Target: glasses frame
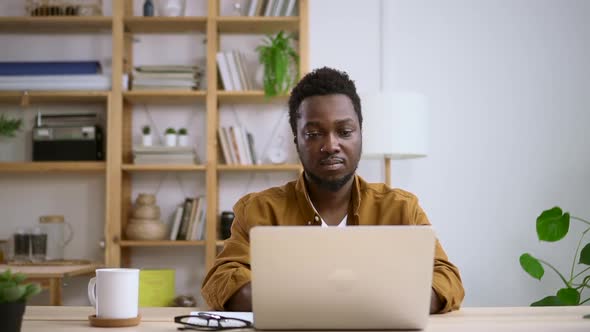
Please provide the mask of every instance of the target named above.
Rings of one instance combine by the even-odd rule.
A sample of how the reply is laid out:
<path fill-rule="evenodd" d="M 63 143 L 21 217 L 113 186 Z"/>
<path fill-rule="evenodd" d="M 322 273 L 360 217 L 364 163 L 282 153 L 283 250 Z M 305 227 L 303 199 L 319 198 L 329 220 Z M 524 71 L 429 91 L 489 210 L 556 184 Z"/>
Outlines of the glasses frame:
<path fill-rule="evenodd" d="M 208 313 L 203 313 L 201 312 L 194 315 L 186 315 L 178 316 L 174 317 L 174 322 L 183 325 L 183 327 L 178 327 L 179 330 L 191 329 L 205 331 L 216 331 L 223 330 L 242 329 L 253 328 L 253 324 L 250 321 L 232 317 L 227 317 L 219 315 Z M 200 325 L 184 322 L 181 320 L 186 318 L 198 318 L 206 320 L 208 325 L 211 320 L 218 322 L 217 326 L 207 326 Z M 224 320 L 230 320 L 242 322 L 246 326 L 236 327 L 225 327 L 221 326 L 220 322 Z"/>

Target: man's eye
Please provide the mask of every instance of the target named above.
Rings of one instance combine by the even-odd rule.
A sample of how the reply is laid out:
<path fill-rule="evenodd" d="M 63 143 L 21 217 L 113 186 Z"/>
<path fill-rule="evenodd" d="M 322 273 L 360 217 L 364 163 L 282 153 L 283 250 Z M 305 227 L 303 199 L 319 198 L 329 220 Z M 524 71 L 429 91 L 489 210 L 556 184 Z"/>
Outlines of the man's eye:
<path fill-rule="evenodd" d="M 349 137 L 352 133 L 354 131 L 350 130 L 342 130 L 341 132 L 340 130 L 340 135 L 343 137 Z"/>
<path fill-rule="evenodd" d="M 307 138 L 312 138 L 321 136 L 320 135 L 320 133 L 318 132 L 309 132 L 305 134 Z"/>

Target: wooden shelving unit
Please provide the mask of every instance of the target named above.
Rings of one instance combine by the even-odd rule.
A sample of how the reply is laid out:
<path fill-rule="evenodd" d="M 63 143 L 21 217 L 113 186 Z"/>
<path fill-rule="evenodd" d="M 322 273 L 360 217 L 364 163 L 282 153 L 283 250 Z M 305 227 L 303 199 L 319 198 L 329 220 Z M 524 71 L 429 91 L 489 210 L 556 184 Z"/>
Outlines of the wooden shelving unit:
<path fill-rule="evenodd" d="M 225 172 L 299 172 L 302 166 L 297 164 L 275 165 L 223 165 L 218 162 L 217 129 L 219 125 L 219 108 L 224 104 L 251 104 L 286 103 L 287 96 L 267 98 L 262 91 L 218 91 L 218 77 L 215 54 L 219 51 L 221 34 L 269 34 L 283 30 L 297 34 L 300 59 L 300 73 L 308 71 L 308 0 L 298 0 L 298 17 L 225 17 L 219 15 L 220 0 L 207 0 L 207 15 L 202 17 L 134 17 L 132 0 L 111 0 L 112 17 L 0 17 L 0 33 L 51 34 L 55 33 L 78 34 L 109 33 L 112 40 L 112 87 L 110 91 L 32 91 L 0 92 L 0 104 L 104 104 L 106 111 L 106 162 L 46 162 L 0 163 L 0 173 L 99 172 L 105 175 L 106 200 L 105 205 L 105 265 L 112 267 L 132 265 L 132 249 L 140 247 L 203 247 L 205 252 L 205 269 L 210 268 L 223 241 L 219 241 L 217 228 L 219 209 L 219 179 Z M 146 172 L 176 172 L 204 174 L 207 200 L 206 232 L 204 241 L 131 241 L 124 238 L 124 230 L 132 203 L 132 174 Z M 185 105 L 205 110 L 207 132 L 205 138 L 206 154 L 201 165 L 131 165 L 133 107 L 138 104 Z M 196 91 L 143 90 L 139 91 L 126 91 L 122 85 L 123 74 L 131 72 L 133 65 L 133 34 L 202 34 L 206 40 L 206 72 L 207 90 Z"/>
<path fill-rule="evenodd" d="M 6 163 L 0 162 L 0 173 L 34 173 L 57 172 L 70 172 L 74 173 L 79 172 L 104 172 L 106 168 L 105 162 L 10 162 Z"/>

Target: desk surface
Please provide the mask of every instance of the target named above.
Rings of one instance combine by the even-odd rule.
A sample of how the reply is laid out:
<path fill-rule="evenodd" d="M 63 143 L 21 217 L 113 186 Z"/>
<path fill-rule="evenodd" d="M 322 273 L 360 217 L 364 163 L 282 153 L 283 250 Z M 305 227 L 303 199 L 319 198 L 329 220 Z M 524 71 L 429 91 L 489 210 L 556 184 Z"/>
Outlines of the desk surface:
<path fill-rule="evenodd" d="M 503 331 L 527 331 L 542 332 L 546 331 L 567 332 L 590 332 L 590 319 L 582 319 L 583 316 L 590 313 L 590 306 L 582 306 L 580 307 L 546 307 L 464 308 L 458 311 L 442 315 L 432 315 L 427 328 L 423 331 L 442 331 L 447 332 L 476 331 L 480 332 Z M 88 316 L 95 313 L 92 307 L 55 307 L 27 306 L 22 328 L 22 332 L 40 332 L 53 331 L 58 332 L 81 331 L 98 331 L 97 328 L 89 327 Z M 175 315 L 187 314 L 197 309 L 185 308 L 141 308 L 142 322 L 137 327 L 123 328 L 118 328 L 117 331 L 126 332 L 139 331 L 143 332 L 170 331 L 176 331 L 176 325 L 172 320 Z"/>
<path fill-rule="evenodd" d="M 72 265 L 14 265 L 0 264 L 0 272 L 10 269 L 13 272 L 18 272 L 25 273 L 30 278 L 61 278 L 94 273 L 97 268 L 101 267 L 101 264 L 95 263 L 90 264 Z"/>

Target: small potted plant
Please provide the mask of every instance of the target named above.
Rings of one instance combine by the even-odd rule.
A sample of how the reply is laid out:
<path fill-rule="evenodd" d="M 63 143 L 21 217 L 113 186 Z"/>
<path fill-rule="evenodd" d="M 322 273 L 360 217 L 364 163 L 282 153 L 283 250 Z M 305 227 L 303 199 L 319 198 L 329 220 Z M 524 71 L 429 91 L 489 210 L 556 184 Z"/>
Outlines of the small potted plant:
<path fill-rule="evenodd" d="M 180 128 L 178 131 L 178 145 L 181 146 L 188 146 L 188 136 L 187 129 L 185 128 Z"/>
<path fill-rule="evenodd" d="M 22 123 L 22 119 L 11 119 L 7 117 L 3 114 L 0 114 L 0 137 L 14 137 L 16 133 L 21 127 Z"/>
<path fill-rule="evenodd" d="M 299 57 L 296 51 L 292 45 L 294 37 L 281 31 L 274 36 L 267 36 L 265 40 L 265 44 L 258 46 L 256 49 L 259 55 L 259 60 L 262 65 L 263 71 L 262 75 L 263 77 L 262 82 L 266 96 L 286 95 L 295 82 L 298 76 L 298 67 Z"/>
<path fill-rule="evenodd" d="M 0 322 L 2 322 L 2 331 L 11 332 L 19 332 L 21 328 L 22 320 L 25 310 L 27 299 L 41 291 L 41 287 L 37 283 L 23 284 L 23 283 L 27 276 L 19 272 L 14 274 L 9 269 L 0 274 Z"/>
<path fill-rule="evenodd" d="M 177 134 L 175 129 L 170 127 L 166 129 L 165 134 L 165 145 L 171 147 L 176 146 Z"/>
<path fill-rule="evenodd" d="M 145 146 L 152 146 L 152 141 L 151 130 L 150 126 L 146 125 L 142 127 L 142 145 Z"/>

